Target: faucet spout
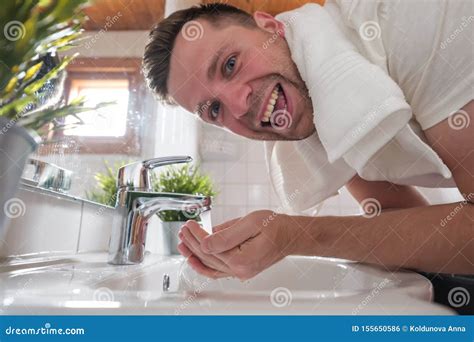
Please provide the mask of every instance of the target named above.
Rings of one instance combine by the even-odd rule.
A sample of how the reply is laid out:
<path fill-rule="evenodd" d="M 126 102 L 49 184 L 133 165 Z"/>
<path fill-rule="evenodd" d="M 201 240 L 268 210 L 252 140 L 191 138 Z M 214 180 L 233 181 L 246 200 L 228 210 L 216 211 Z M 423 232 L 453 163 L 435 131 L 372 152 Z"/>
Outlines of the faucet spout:
<path fill-rule="evenodd" d="M 126 211 L 122 213 L 123 218 L 120 230 L 112 233 L 109 249 L 109 263 L 116 264 L 134 264 L 142 262 L 145 254 L 145 243 L 148 224 L 151 217 L 157 213 L 167 210 L 174 210 L 183 212 L 184 216 L 191 218 L 196 218 L 202 213 L 211 209 L 211 197 L 205 196 L 168 193 L 158 193 L 134 191 L 129 191 L 127 202 L 131 204 Z M 116 237 L 113 241 L 112 237 Z"/>
<path fill-rule="evenodd" d="M 210 197 L 202 196 L 196 196 L 182 195 L 181 198 L 170 198 L 166 197 L 152 198 L 145 198 L 141 197 L 136 199 L 137 208 L 134 212 L 134 216 L 139 216 L 147 220 L 156 213 L 167 210 L 175 210 L 184 212 L 186 217 L 197 217 L 200 213 L 210 209 L 211 199 Z"/>

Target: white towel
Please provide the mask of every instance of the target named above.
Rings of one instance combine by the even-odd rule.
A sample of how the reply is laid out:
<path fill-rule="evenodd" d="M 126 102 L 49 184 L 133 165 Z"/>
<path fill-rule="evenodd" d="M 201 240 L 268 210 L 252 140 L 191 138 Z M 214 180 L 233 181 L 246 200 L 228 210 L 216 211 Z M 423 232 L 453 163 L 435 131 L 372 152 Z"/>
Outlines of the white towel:
<path fill-rule="evenodd" d="M 285 24 L 285 36 L 291 52 L 291 56 L 307 86 L 313 104 L 316 133 L 304 140 L 289 142 L 265 142 L 267 164 L 274 188 L 288 211 L 312 214 L 317 204 L 338 192 L 356 173 L 366 180 L 384 180 L 399 184 L 407 184 L 434 187 L 454 185 L 450 171 L 437 155 L 414 131 L 419 130 L 412 118 L 412 111 L 399 87 L 384 70 L 361 55 L 325 9 L 317 4 L 308 4 L 295 10 L 280 14 L 277 19 Z"/>

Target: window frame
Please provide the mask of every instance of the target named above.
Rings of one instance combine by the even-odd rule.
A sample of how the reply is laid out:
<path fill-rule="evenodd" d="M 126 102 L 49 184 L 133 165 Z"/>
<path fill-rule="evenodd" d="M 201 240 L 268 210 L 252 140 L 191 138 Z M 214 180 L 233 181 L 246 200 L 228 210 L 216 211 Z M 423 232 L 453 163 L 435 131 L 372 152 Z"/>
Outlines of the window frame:
<path fill-rule="evenodd" d="M 115 154 L 140 155 L 142 150 L 140 134 L 142 130 L 142 125 L 135 112 L 142 113 L 144 108 L 143 101 L 145 94 L 144 83 L 141 71 L 141 58 L 102 58 L 76 58 L 67 67 L 67 75 L 64 86 L 64 98 L 67 103 L 71 88 L 71 84 L 74 79 L 128 79 L 129 87 L 129 102 L 127 114 L 127 121 L 125 134 L 120 137 L 81 136 L 79 135 L 65 135 L 62 130 L 56 130 L 51 135 L 51 140 L 55 141 L 68 140 L 73 140 L 77 143 L 75 148 L 64 147 L 63 153 L 96 154 Z M 53 151 L 47 146 L 51 144 L 46 144 L 39 150 L 40 154 L 49 154 Z M 97 74 L 102 75 L 98 78 Z"/>

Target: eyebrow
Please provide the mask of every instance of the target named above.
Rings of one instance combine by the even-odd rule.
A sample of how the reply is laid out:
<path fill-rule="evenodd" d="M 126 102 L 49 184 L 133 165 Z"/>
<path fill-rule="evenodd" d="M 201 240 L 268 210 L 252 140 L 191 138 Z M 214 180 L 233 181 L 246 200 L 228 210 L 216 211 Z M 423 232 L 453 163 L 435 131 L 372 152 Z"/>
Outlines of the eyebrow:
<path fill-rule="evenodd" d="M 209 80 L 213 79 L 215 76 L 219 59 L 222 55 L 224 52 L 229 46 L 230 45 L 226 44 L 219 48 L 219 49 L 214 55 L 210 64 L 209 65 L 207 73 L 207 76 Z"/>
<path fill-rule="evenodd" d="M 207 73 L 208 80 L 212 80 L 215 76 L 216 75 L 218 62 L 220 58 L 224 53 L 227 50 L 233 45 L 229 43 L 226 43 L 218 49 L 218 50 L 214 55 L 208 68 Z M 206 106 L 207 102 L 211 102 L 208 100 L 199 103 L 196 107 L 195 113 L 200 117 L 202 116 L 202 109 Z"/>

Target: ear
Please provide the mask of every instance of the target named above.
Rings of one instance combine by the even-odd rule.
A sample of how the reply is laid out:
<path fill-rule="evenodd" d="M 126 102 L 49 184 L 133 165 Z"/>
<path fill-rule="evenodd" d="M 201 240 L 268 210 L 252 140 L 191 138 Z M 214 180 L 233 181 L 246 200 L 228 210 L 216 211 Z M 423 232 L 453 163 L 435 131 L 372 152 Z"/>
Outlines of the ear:
<path fill-rule="evenodd" d="M 256 11 L 253 15 L 253 17 L 257 25 L 258 26 L 262 29 L 270 33 L 276 33 L 282 37 L 284 37 L 284 27 L 283 23 L 274 18 L 273 16 L 265 12 L 260 11 Z"/>

